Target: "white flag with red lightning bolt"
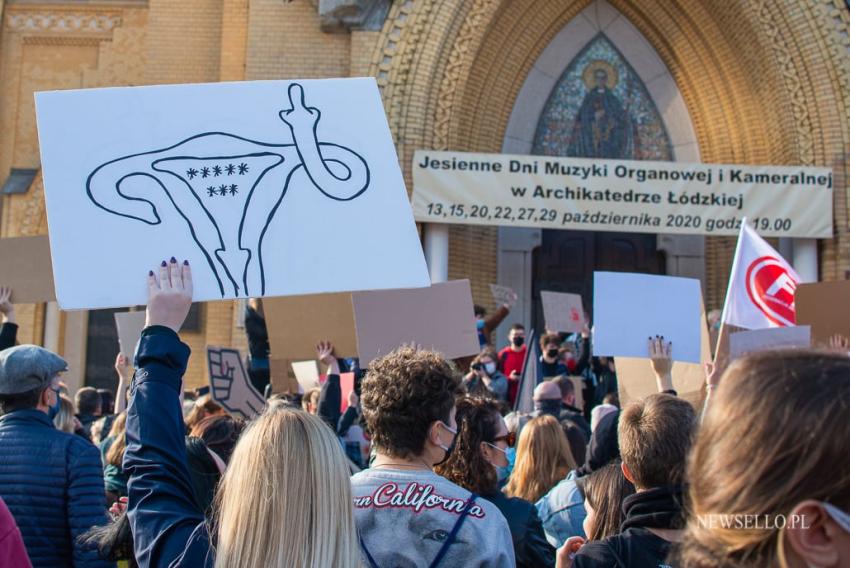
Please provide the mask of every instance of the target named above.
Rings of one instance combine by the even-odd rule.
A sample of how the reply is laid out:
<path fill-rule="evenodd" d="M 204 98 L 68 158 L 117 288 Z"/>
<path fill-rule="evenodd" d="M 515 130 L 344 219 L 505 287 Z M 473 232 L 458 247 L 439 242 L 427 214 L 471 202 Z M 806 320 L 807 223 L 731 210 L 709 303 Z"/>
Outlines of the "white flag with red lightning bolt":
<path fill-rule="evenodd" d="M 800 277 L 786 260 L 743 220 L 732 267 L 722 318 L 723 323 L 748 329 L 758 329 L 791 326 L 795 325 L 796 317 L 794 300 L 796 287 L 800 281 Z"/>

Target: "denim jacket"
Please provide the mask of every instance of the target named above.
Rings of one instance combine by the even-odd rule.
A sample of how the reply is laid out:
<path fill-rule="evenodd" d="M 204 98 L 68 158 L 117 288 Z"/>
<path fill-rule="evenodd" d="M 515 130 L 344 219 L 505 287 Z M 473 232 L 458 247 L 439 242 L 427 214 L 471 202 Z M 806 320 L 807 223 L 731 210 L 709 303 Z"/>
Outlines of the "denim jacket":
<path fill-rule="evenodd" d="M 576 484 L 578 477 L 575 471 L 571 471 L 568 476 L 537 501 L 536 505 L 547 539 L 554 547 L 558 548 L 562 546 L 568 538 L 575 536 L 586 537 L 583 527 L 583 522 L 586 516 L 583 498 Z"/>

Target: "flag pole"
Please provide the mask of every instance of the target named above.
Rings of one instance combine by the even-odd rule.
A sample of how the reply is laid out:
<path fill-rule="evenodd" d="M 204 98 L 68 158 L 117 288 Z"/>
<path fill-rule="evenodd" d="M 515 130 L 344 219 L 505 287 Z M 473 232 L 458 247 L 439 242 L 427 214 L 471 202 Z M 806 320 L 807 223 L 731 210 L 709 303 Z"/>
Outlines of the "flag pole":
<path fill-rule="evenodd" d="M 734 255 L 728 283 L 726 295 L 724 301 L 724 305 L 721 316 L 721 324 L 719 329 L 717 342 L 713 359 L 715 366 L 718 362 L 718 358 L 721 353 L 728 353 L 729 331 L 726 322 L 727 312 L 731 295 L 734 276 L 737 272 L 738 265 L 740 261 L 740 249 L 743 233 L 747 225 L 747 218 L 745 215 L 742 220 Z"/>

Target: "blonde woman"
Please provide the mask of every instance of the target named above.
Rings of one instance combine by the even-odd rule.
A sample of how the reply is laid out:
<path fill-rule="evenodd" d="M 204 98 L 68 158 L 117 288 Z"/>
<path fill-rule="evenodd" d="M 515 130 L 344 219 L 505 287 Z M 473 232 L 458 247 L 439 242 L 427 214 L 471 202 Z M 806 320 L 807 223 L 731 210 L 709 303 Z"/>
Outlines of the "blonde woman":
<path fill-rule="evenodd" d="M 527 501 L 534 503 L 565 477 L 569 471 L 576 469 L 575 461 L 571 453 L 567 439 L 559 422 L 552 416 L 546 415 L 532 419 L 522 430 L 518 442 L 516 462 L 509 481 L 503 491 L 510 497 L 518 497 Z"/>
<path fill-rule="evenodd" d="M 75 408 L 72 400 L 63 394 L 59 396 L 60 403 L 59 410 L 53 420 L 56 429 L 68 433 L 74 433 L 79 429 L 83 429 L 75 415 Z"/>
<path fill-rule="evenodd" d="M 194 501 L 187 463 L 179 395 L 190 349 L 176 336 L 191 306 L 192 286 L 188 262 L 180 266 L 173 257 L 170 263 L 163 262 L 158 277 L 150 272 L 147 323 L 138 345 L 133 393 L 127 416 L 124 468 L 128 475 L 129 502 L 128 515 L 134 539 L 134 554 L 140 566 L 256 568 L 276 567 L 355 568 L 359 556 L 346 458 L 334 434 L 319 418 L 295 409 L 272 405 L 245 430 L 237 444 L 215 499 L 212 518 L 206 520 Z"/>

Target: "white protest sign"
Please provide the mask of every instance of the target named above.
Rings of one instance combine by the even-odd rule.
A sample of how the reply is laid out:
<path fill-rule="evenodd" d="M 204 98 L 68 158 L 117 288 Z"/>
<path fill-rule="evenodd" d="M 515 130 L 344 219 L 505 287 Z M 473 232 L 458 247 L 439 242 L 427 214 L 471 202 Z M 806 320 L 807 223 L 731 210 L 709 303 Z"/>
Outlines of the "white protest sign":
<path fill-rule="evenodd" d="M 767 350 L 793 348 L 807 348 L 811 346 L 811 326 L 787 326 L 783 327 L 749 330 L 731 333 L 729 337 L 729 352 L 731 360 L 747 354 Z"/>
<path fill-rule="evenodd" d="M 504 305 L 511 307 L 515 305 L 518 299 L 517 293 L 509 287 L 495 284 L 490 284 L 491 293 L 496 303 L 501 306 Z"/>
<path fill-rule="evenodd" d="M 310 360 L 306 361 L 295 361 L 291 363 L 296 379 L 303 390 L 305 392 L 320 385 L 319 374 L 319 370 L 315 360 Z"/>
<path fill-rule="evenodd" d="M 491 154 L 418 150 L 412 165 L 414 187 L 412 202 L 415 218 L 421 222 L 564 229 L 683 234 L 736 235 L 745 215 L 760 233 L 767 236 L 829 238 L 833 237 L 833 176 L 830 168 L 801 166 L 766 166 L 615 160 L 524 155 Z"/>
<path fill-rule="evenodd" d="M 38 126 L 57 298 L 62 309 L 112 307 L 142 304 L 147 300 L 146 278 L 149 271 L 171 256 L 189 260 L 193 269 L 195 301 L 248 297 L 429 286 L 430 282 L 394 146 L 374 78 L 291 81 L 267 81 L 54 91 L 36 93 Z M 109 259 L 110 269 L 93 282 L 85 269 L 93 258 Z M 340 271 L 336 263 L 315 261 L 329 254 L 359 268 Z"/>
<path fill-rule="evenodd" d="M 585 323 L 584 313 L 581 295 L 547 291 L 540 292 L 546 328 L 551 331 L 558 332 L 581 332 Z"/>
<path fill-rule="evenodd" d="M 699 363 L 701 348 L 701 293 L 699 280 L 686 278 L 628 273 L 594 272 L 594 322 L 593 347 L 595 355 L 621 357 L 646 357 L 648 350 L 647 344 L 648 338 L 658 335 L 673 343 L 673 360 Z"/>
<path fill-rule="evenodd" d="M 114 314 L 118 336 L 119 344 L 121 353 L 127 357 L 132 362 L 141 333 L 145 326 L 146 319 L 146 315 L 145 311 L 136 311 L 134 312 L 118 312 Z"/>
<path fill-rule="evenodd" d="M 207 358 L 210 381 L 210 393 L 214 400 L 224 407 L 229 413 L 249 420 L 255 418 L 265 407 L 266 401 L 250 382 L 242 361 L 242 357 L 239 350 L 212 346 L 207 346 Z"/>

